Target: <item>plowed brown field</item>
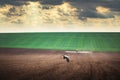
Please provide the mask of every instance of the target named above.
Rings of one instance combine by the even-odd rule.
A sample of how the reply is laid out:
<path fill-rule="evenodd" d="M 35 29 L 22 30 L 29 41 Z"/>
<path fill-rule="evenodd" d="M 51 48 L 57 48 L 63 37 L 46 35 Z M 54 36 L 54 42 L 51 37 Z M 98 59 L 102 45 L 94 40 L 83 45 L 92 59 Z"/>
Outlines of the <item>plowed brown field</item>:
<path fill-rule="evenodd" d="M 91 54 L 71 54 L 73 53 L 68 54 L 66 54 L 70 56 L 70 61 L 68 64 L 62 57 L 62 55 L 65 54 L 65 51 L 57 51 L 43 50 L 39 50 L 21 49 L 6 49 L 1 48 L 0 51 L 0 80 L 120 80 L 120 53 L 106 52 L 108 53 L 102 52 L 95 52 Z"/>

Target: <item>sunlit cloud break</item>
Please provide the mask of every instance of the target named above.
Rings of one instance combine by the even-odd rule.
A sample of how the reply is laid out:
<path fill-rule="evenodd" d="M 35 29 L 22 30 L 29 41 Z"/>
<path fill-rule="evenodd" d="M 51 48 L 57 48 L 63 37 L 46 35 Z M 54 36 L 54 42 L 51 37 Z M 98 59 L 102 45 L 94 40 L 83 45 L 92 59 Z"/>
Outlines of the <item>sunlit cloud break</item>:
<path fill-rule="evenodd" d="M 36 25 L 47 24 L 45 23 L 50 24 L 48 23 L 53 24 L 70 24 L 75 23 L 79 21 L 77 17 L 77 9 L 73 7 L 68 3 L 64 3 L 60 5 L 52 6 L 54 5 L 43 5 L 38 2 L 27 2 L 30 4 L 26 5 L 18 6 L 7 5 L 3 7 L 0 8 L 1 15 L 0 20 L 1 18 L 0 22 L 3 23 L 5 22 L 6 24 L 6 21 L 12 23 L 16 23 L 27 24 Z"/>
<path fill-rule="evenodd" d="M 70 0 L 70 2 L 67 0 L 62 0 L 59 2 L 58 3 L 53 0 L 54 4 L 51 3 L 53 2 L 47 2 L 49 0 L 44 1 L 42 0 L 38 1 L 32 0 L 24 1 L 26 0 L 23 0 L 16 2 L 17 4 L 10 2 L 12 3 L 4 3 L 4 5 L 0 4 L 0 26 L 4 31 L 8 26 L 11 27 L 23 27 L 21 28 L 27 27 L 29 31 L 30 26 L 32 28 L 34 28 L 34 30 L 39 29 L 40 29 L 40 31 L 45 28 L 49 31 L 50 30 L 52 29 L 52 31 L 59 29 L 59 28 L 64 31 L 71 31 L 71 30 L 75 31 L 77 29 L 81 29 L 83 26 L 86 31 L 89 31 L 87 27 L 99 27 L 103 28 L 106 27 L 106 26 L 111 28 L 112 29 L 111 27 L 118 29 L 120 25 L 120 18 L 119 11 L 114 11 L 117 9 L 114 9 L 108 6 L 106 6 L 102 4 L 97 4 L 93 3 L 91 4 L 95 6 L 87 6 L 87 4 L 90 4 L 84 1 L 85 6 L 78 2 L 74 2 L 76 5 L 73 4 L 72 0 Z M 81 31 L 82 30 L 77 30 L 77 31 Z M 79 7 L 78 5 L 79 3 Z M 68 29 L 72 29 L 70 30 Z M 57 29 L 54 29 L 55 28 Z"/>

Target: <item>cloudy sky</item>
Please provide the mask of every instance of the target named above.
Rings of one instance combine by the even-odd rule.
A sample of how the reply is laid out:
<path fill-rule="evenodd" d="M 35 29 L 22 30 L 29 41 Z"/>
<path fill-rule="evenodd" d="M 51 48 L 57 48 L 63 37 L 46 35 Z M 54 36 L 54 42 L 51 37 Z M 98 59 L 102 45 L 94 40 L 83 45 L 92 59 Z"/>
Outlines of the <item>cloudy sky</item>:
<path fill-rule="evenodd" d="M 120 0 L 0 0 L 0 32 L 43 32 L 85 32 L 89 31 L 88 32 L 94 31 L 95 32 L 99 31 L 106 32 L 120 32 Z"/>

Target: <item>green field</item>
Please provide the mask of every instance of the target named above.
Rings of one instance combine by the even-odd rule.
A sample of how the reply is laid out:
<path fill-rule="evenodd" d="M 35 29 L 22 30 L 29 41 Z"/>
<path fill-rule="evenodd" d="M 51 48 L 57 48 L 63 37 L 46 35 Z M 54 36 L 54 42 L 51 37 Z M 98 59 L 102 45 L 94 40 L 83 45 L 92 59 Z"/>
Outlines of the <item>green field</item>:
<path fill-rule="evenodd" d="M 1 33 L 0 36 L 0 47 L 7 48 L 22 48 L 39 49 L 45 49 L 62 50 L 77 50 L 75 49 L 82 50 L 99 51 L 112 51 L 119 52 L 120 50 L 120 33 L 72 33 L 68 32 L 70 33 Z"/>

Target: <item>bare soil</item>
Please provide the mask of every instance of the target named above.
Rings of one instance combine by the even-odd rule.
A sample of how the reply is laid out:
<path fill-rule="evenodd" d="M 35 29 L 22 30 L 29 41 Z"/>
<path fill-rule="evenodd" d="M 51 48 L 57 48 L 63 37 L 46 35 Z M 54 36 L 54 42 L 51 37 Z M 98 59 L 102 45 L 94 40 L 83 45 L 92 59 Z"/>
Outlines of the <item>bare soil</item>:
<path fill-rule="evenodd" d="M 16 49 L 4 48 L 0 48 L 0 80 L 120 80 L 120 53 L 108 52 L 95 52 L 91 54 L 74 54 L 70 53 L 69 55 L 68 53 L 66 54 L 70 57 L 70 61 L 69 63 L 65 61 L 62 57 L 65 53 L 66 55 L 65 51 L 60 51 L 46 50 L 42 50 L 24 49 Z"/>

